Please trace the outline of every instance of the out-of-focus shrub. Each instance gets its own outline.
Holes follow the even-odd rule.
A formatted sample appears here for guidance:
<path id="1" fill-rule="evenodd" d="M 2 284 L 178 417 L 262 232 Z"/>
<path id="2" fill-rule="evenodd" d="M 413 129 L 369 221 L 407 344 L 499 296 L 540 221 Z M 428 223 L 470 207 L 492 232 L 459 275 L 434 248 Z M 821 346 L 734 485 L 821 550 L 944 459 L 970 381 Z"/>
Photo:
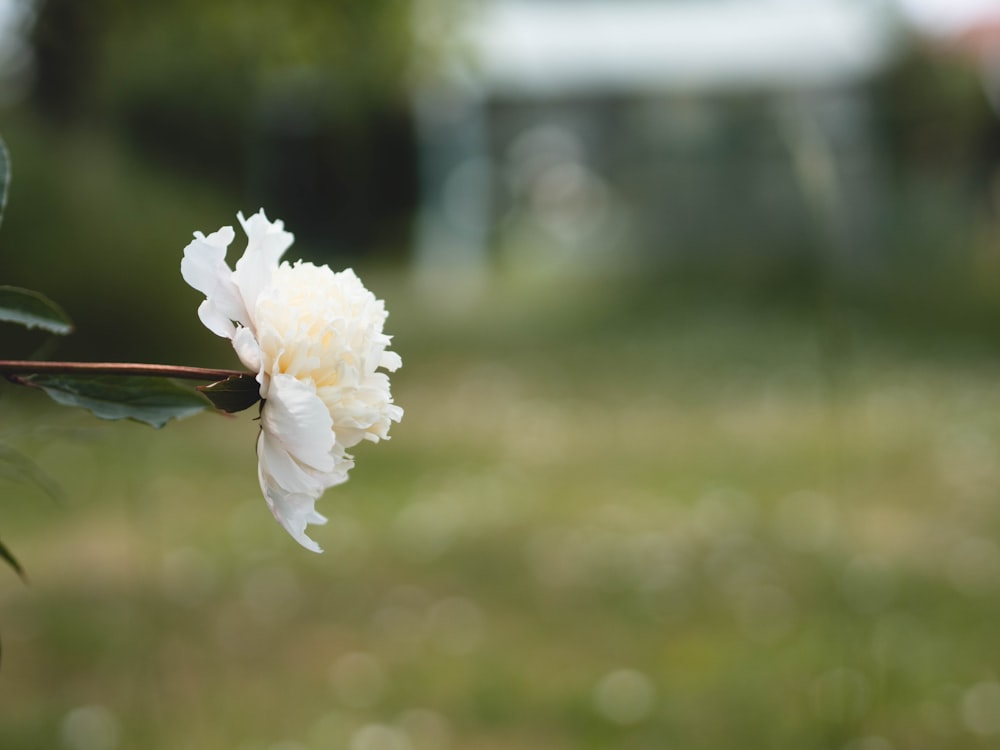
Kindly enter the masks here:
<path id="1" fill-rule="evenodd" d="M 409 216 L 415 201 L 414 153 L 404 79 L 410 54 L 409 3 L 386 0 L 356 0 L 334 3 L 299 0 L 248 5 L 228 0 L 209 3 L 179 0 L 140 4 L 103 0 L 82 5 L 74 0 L 46 0 L 35 30 L 38 76 L 35 99 L 40 111 L 61 122 L 96 121 L 113 127 L 142 154 L 195 179 L 210 180 L 232 191 L 250 211 L 263 204 L 295 226 L 298 236 L 344 254 L 405 244 Z"/>

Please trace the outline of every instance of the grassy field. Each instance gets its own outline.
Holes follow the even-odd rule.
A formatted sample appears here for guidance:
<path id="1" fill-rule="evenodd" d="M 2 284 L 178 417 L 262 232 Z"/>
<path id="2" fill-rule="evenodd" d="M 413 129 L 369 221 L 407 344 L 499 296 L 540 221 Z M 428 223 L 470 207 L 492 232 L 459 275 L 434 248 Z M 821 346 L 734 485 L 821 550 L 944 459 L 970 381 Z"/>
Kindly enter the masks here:
<path id="1" fill-rule="evenodd" d="M 817 748 L 872 750 L 991 748 L 1000 736 L 1000 441 L 1000 357 L 977 348 L 905 344 L 872 326 L 845 319 L 834 326 L 808 314 L 706 305 L 638 306 L 611 288 L 549 289 L 538 283 L 497 288 L 461 311 L 443 309 L 401 277 L 382 274 L 369 283 L 390 302 L 390 327 L 405 362 L 393 389 L 407 415 L 384 446 L 361 446 L 352 480 L 320 502 L 331 523 L 314 534 L 326 554 L 304 552 L 272 521 L 256 486 L 253 420 L 202 415 L 155 432 L 139 425 L 102 423 L 5 388 L 3 433 L 60 480 L 61 500 L 15 484 L 3 484 L 2 537 L 23 559 L 31 584 L 0 573 L 0 747 L 17 749 L 466 750 Z"/>

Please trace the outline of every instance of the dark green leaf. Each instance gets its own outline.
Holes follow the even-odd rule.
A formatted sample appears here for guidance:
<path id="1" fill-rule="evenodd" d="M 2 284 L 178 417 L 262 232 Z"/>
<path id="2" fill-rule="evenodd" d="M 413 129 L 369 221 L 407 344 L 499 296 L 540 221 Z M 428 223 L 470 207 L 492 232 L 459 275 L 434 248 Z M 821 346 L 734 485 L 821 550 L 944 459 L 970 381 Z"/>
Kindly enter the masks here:
<path id="1" fill-rule="evenodd" d="M 260 401 L 259 384 L 252 375 L 241 375 L 232 377 L 204 386 L 198 386 L 197 390 L 201 391 L 212 403 L 219 410 L 229 413 L 233 413 L 245 410 Z"/>
<path id="2" fill-rule="evenodd" d="M 0 444 L 0 476 L 19 483 L 33 484 L 54 500 L 59 501 L 63 498 L 62 489 L 56 481 L 34 461 L 26 455 L 8 445 Z"/>
<path id="3" fill-rule="evenodd" d="M 0 222 L 2 220 L 7 201 L 10 178 L 10 164 L 9 153 L 5 144 L 0 137 Z"/>
<path id="4" fill-rule="evenodd" d="M 208 407 L 208 401 L 197 392 L 180 386 L 166 378 L 152 377 L 101 375 L 34 375 L 18 379 L 25 384 L 42 388 L 51 398 L 60 404 L 85 408 L 101 419 L 131 419 L 159 428 L 171 419 L 185 417 L 203 410 Z"/>
<path id="5" fill-rule="evenodd" d="M 58 334 L 67 334 L 73 329 L 72 322 L 66 314 L 57 304 L 38 292 L 11 286 L 0 286 L 0 321 L 18 323 L 29 328 L 39 328 Z"/>
<path id="6" fill-rule="evenodd" d="M 0 541 L 0 558 L 6 562 L 14 569 L 22 580 L 26 581 L 26 575 L 22 567 L 18 561 L 6 546 Z"/>

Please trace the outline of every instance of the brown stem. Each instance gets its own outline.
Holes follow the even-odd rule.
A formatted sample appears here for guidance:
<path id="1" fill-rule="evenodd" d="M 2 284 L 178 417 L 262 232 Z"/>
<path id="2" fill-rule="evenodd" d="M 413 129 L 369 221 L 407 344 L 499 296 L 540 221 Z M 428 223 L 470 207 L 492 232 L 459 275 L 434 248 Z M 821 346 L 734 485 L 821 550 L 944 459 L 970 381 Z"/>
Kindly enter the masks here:
<path id="1" fill-rule="evenodd" d="M 72 374 L 95 375 L 144 376 L 213 381 L 219 381 L 230 377 L 254 375 L 248 372 L 222 369 L 213 369 L 185 366 L 126 363 L 60 362 L 45 361 L 0 360 L 0 374 Z"/>

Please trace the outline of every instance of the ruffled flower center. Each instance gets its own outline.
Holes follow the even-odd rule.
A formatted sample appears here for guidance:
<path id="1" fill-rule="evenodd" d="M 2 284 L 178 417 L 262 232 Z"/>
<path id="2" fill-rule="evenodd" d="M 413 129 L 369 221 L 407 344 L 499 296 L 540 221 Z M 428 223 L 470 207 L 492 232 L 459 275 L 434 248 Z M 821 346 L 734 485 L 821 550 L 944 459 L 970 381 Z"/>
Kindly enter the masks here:
<path id="1" fill-rule="evenodd" d="M 363 439 L 376 440 L 387 437 L 389 422 L 399 418 L 388 397 L 388 378 L 376 368 L 396 369 L 399 357 L 385 350 L 391 339 L 381 331 L 387 315 L 383 303 L 370 292 L 350 269 L 335 273 L 327 267 L 301 262 L 292 265 L 282 263 L 275 272 L 268 287 L 258 298 L 255 315 L 263 371 L 271 376 L 284 374 L 310 384 L 331 413 L 338 442 L 348 448 Z"/>

